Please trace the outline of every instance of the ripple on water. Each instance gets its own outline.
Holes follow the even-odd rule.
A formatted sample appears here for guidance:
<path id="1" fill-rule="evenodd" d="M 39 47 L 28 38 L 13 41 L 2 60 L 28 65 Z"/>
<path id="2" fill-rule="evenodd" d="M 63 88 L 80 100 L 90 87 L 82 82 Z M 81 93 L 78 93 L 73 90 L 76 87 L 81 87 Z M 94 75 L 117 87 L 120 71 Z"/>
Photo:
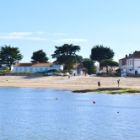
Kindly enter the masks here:
<path id="1" fill-rule="evenodd" d="M 140 139 L 139 129 L 140 127 L 139 117 L 140 115 L 140 102 L 139 104 L 140 96 L 138 95 L 135 96 L 131 95 L 112 95 L 91 93 L 81 94 L 72 93 L 65 91 L 60 90 L 40 89 L 9 88 L 0 88 L 0 133 L 1 139 L 12 139 L 17 140 L 22 139 L 52 139 L 59 140 L 57 139 L 78 140 L 78 139 L 83 140 L 93 139 L 102 140 L 125 140 L 123 139 L 131 140 Z M 92 101 L 96 101 L 95 105 Z M 58 100 L 55 99 L 57 96 Z"/>

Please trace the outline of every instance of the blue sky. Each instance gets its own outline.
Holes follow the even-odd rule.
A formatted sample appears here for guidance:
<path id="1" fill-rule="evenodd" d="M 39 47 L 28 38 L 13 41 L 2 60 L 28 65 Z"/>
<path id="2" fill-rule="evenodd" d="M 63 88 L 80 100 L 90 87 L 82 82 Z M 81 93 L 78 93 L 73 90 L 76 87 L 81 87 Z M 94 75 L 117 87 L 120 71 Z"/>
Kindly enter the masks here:
<path id="1" fill-rule="evenodd" d="M 96 45 L 102 45 L 107 46 L 114 50 L 115 54 L 114 60 L 118 61 L 119 59 L 123 57 L 127 54 L 131 53 L 136 50 L 140 50 L 140 0 L 88 0 L 5 0 L 7 1 L 0 0 L 0 46 L 6 45 L 10 45 L 19 48 L 24 57 L 21 62 L 30 62 L 31 58 L 33 52 L 42 49 L 46 52 L 48 57 L 54 52 L 56 46 L 60 46 L 66 43 L 80 46 L 81 50 L 78 54 L 83 56 L 84 58 L 88 58 L 91 52 L 91 48 Z"/>

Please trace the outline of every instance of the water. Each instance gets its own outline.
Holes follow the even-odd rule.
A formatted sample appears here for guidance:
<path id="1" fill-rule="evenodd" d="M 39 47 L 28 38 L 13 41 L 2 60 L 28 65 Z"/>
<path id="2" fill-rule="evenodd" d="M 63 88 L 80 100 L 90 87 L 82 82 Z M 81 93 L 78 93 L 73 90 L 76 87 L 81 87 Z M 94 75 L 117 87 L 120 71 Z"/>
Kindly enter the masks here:
<path id="1" fill-rule="evenodd" d="M 10 88 L 0 88 L 0 140 L 94 140 L 140 140 L 140 135 L 139 131 L 140 127 L 140 95 L 112 95 L 92 93 L 80 94 L 73 93 L 66 91 L 60 90 L 38 89 L 11 88 Z M 96 104 L 93 104 L 93 101 L 96 101 Z M 54 100 L 57 96 L 58 100 Z"/>

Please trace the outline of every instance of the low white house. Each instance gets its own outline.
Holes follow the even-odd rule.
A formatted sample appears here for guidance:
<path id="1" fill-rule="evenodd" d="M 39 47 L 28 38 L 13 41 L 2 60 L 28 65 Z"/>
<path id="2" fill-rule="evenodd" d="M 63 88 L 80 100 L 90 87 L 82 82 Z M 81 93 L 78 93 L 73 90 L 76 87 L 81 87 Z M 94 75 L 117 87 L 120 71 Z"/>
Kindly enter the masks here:
<path id="1" fill-rule="evenodd" d="M 121 73 L 124 74 L 130 73 L 135 74 L 140 74 L 140 51 L 136 51 L 132 54 L 126 55 L 125 58 L 120 59 L 119 62 L 119 68 L 121 69 Z"/>
<path id="2" fill-rule="evenodd" d="M 114 71 L 118 69 L 120 68 L 117 66 L 111 66 L 113 67 L 108 66 L 108 70 L 110 71 Z M 102 70 L 106 70 L 106 67 L 103 67 Z"/>
<path id="3" fill-rule="evenodd" d="M 55 70 L 59 71 L 63 70 L 63 65 L 61 65 L 53 63 L 17 63 L 13 66 L 13 70 L 11 71 L 16 72 L 25 71 L 23 72 L 27 71 L 40 72 L 47 71 L 53 69 L 57 69 Z"/>

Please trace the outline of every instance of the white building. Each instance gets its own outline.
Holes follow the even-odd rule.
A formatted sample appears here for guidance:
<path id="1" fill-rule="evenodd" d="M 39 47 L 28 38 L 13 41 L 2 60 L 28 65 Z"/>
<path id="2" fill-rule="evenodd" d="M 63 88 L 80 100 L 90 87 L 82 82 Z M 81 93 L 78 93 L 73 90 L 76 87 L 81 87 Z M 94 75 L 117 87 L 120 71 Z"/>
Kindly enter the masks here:
<path id="1" fill-rule="evenodd" d="M 129 73 L 136 74 L 140 74 L 140 51 L 136 51 L 132 54 L 129 54 L 129 57 L 127 54 L 126 57 L 119 60 L 119 68 L 121 69 L 121 73 L 123 74 L 127 73 L 125 74 Z"/>
<path id="2" fill-rule="evenodd" d="M 101 73 L 100 68 L 100 63 L 98 63 L 96 67 L 97 67 L 96 70 L 96 74 L 100 74 Z"/>
<path id="3" fill-rule="evenodd" d="M 113 67 L 109 66 L 108 67 L 109 72 L 110 71 L 114 71 L 118 69 L 120 68 L 117 66 L 111 66 Z M 102 70 L 106 70 L 106 67 L 103 67 Z"/>
<path id="4" fill-rule="evenodd" d="M 23 72 L 27 71 L 40 72 L 41 72 L 50 70 L 55 69 L 58 71 L 64 70 L 63 69 L 63 65 L 56 64 L 52 63 L 17 63 L 13 66 L 13 70 L 11 71 L 16 72 L 25 71 Z"/>

